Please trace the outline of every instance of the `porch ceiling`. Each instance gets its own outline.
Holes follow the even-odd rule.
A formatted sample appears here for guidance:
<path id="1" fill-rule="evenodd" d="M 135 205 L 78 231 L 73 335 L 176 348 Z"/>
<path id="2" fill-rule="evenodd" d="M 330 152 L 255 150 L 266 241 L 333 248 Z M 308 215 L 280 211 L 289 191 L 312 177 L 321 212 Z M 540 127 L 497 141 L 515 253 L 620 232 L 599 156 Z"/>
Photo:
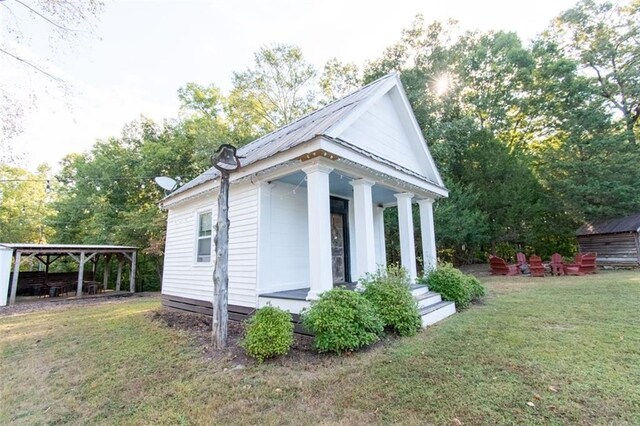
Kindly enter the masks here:
<path id="1" fill-rule="evenodd" d="M 332 171 L 329 176 L 330 191 L 332 195 L 340 196 L 350 198 L 353 196 L 353 187 L 348 183 L 352 180 L 357 178 L 346 173 L 339 171 Z M 384 205 L 397 202 L 393 194 L 398 191 L 393 191 L 376 183 L 372 188 L 372 199 L 374 203 Z M 284 182 L 295 186 L 306 187 L 305 172 L 298 171 L 288 175 L 277 179 L 277 181 Z"/>

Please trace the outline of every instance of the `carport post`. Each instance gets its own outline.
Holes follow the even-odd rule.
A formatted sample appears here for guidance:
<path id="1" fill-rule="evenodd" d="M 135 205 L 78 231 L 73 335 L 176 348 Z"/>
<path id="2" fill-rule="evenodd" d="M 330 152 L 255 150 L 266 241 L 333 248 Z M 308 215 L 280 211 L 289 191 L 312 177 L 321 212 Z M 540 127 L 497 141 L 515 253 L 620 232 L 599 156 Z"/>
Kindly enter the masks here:
<path id="1" fill-rule="evenodd" d="M 78 276 L 77 291 L 76 296 L 81 298 L 82 294 L 83 278 L 84 273 L 85 253 L 83 250 L 80 254 L 79 267 Z"/>
<path id="2" fill-rule="evenodd" d="M 123 263 L 122 258 L 118 255 L 118 260 L 116 282 L 116 291 L 119 292 L 120 290 L 122 274 Z"/>
<path id="3" fill-rule="evenodd" d="M 103 277 L 103 287 L 105 291 L 106 291 L 108 287 L 108 283 L 110 275 L 110 267 L 111 255 L 106 255 L 105 257 L 105 261 Z"/>
<path id="4" fill-rule="evenodd" d="M 136 267 L 137 253 L 138 252 L 134 251 L 132 252 L 131 261 L 130 284 L 130 292 L 133 293 L 135 292 L 135 283 Z"/>
<path id="5" fill-rule="evenodd" d="M 14 271 L 12 279 L 12 283 L 10 299 L 9 304 L 11 306 L 15 304 L 15 301 L 17 292 L 18 280 L 20 265 L 21 255 L 21 251 L 16 250 L 15 259 Z"/>

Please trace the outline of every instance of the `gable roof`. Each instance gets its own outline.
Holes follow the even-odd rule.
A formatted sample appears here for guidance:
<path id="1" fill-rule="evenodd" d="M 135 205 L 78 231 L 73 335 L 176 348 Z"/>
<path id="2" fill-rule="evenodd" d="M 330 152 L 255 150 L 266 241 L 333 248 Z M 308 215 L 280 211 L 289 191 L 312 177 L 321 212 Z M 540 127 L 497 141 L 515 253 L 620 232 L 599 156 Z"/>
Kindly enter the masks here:
<path id="1" fill-rule="evenodd" d="M 244 146 L 238 148 L 237 155 L 241 157 L 241 168 L 295 147 L 316 137 L 324 135 L 333 139 L 336 128 L 344 128 L 346 123 L 350 123 L 361 109 L 369 105 L 372 99 L 376 99 L 395 86 L 402 87 L 398 76 L 396 72 L 392 72 L 348 95 L 331 103 L 256 140 Z M 215 179 L 220 173 L 212 167 L 167 196 L 165 200 L 204 183 Z M 436 170 L 437 184 L 442 187 L 442 182 Z M 435 170 L 435 165 L 427 149 L 429 160 Z M 401 89 L 403 98 L 407 104 L 406 96 Z M 415 123 L 415 118 L 411 115 Z"/>
<path id="2" fill-rule="evenodd" d="M 620 233 L 625 232 L 640 232 L 640 212 L 626 217 L 595 221 L 584 225 L 576 231 L 576 235 L 580 236 L 602 234 Z"/>

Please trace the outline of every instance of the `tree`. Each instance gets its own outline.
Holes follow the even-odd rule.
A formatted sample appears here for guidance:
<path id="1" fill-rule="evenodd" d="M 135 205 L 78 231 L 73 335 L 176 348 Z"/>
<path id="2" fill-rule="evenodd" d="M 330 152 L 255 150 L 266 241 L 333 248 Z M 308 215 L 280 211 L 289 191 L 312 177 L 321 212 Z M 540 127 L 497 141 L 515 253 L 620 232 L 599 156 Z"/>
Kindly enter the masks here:
<path id="1" fill-rule="evenodd" d="M 355 91 L 361 87 L 362 81 L 359 71 L 356 65 L 352 63 L 343 63 L 334 58 L 328 61 L 325 65 L 319 82 L 322 93 L 324 96 L 324 103 L 328 103 L 345 96 L 350 93 Z"/>
<path id="2" fill-rule="evenodd" d="M 599 88 L 597 93 L 605 99 L 611 107 L 619 111 L 622 115 L 627 140 L 632 144 L 636 144 L 637 123 L 640 117 L 640 1 L 634 0 L 622 3 L 598 2 L 591 0 L 582 0 L 574 7 L 566 11 L 556 18 L 553 26 L 547 31 L 547 36 L 559 44 L 567 56 L 578 61 L 584 71 L 596 81 Z"/>
<path id="3" fill-rule="evenodd" d="M 51 52 L 59 53 L 58 49 L 61 44 L 66 50 L 79 38 L 91 33 L 94 25 L 103 8 L 103 2 L 98 0 L 70 1 L 48 0 L 5 0 L 0 3 L 0 14 L 3 18 L 3 35 L 0 39 L 0 65 L 3 71 L 3 78 L 0 82 L 0 110 L 4 110 L 0 136 L 0 162 L 15 162 L 16 156 L 8 154 L 10 149 L 9 141 L 22 131 L 22 117 L 37 106 L 38 89 L 34 89 L 35 83 L 47 87 L 51 85 L 64 91 L 68 90 L 67 83 L 51 69 L 45 56 L 38 58 L 33 51 L 32 35 L 28 31 L 36 25 L 39 29 L 38 34 L 44 35 L 42 42 L 47 43 Z M 29 81 L 29 85 L 23 85 L 21 81 Z"/>
<path id="4" fill-rule="evenodd" d="M 314 87 L 314 79 L 316 72 L 312 65 L 305 61 L 301 49 L 295 46 L 282 44 L 278 44 L 271 46 L 264 46 L 254 55 L 254 66 L 241 72 L 235 72 L 233 78 L 233 88 L 229 96 L 228 117 L 235 128 L 243 121 L 252 124 L 253 133 L 262 134 L 284 125 L 309 112 L 314 108 L 316 95 Z"/>
<path id="5" fill-rule="evenodd" d="M 54 231 L 51 227 L 44 225 L 44 221 L 54 216 L 54 212 L 48 204 L 50 195 L 51 184 L 47 177 L 49 170 L 45 165 L 39 167 L 37 173 L 32 173 L 20 168 L 0 164 L 0 242 L 15 243 L 46 243 L 51 237 Z"/>

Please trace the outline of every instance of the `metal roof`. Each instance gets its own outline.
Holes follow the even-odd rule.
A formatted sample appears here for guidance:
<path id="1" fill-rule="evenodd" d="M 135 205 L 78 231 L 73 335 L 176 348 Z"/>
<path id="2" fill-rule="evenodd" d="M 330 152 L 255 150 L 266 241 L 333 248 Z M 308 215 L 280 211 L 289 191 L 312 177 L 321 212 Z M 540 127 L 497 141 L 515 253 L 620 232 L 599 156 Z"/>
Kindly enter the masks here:
<path id="1" fill-rule="evenodd" d="M 317 136 L 325 134 L 330 128 L 348 115 L 359 105 L 391 78 L 396 78 L 396 73 L 391 73 L 346 96 L 323 107 L 256 140 L 238 149 L 237 155 L 241 157 L 241 166 L 243 167 L 276 154 L 292 148 L 310 140 Z M 218 171 L 213 167 L 208 170 L 175 191 L 164 199 L 170 198 L 175 195 L 214 179 L 218 176 Z"/>
<path id="2" fill-rule="evenodd" d="M 35 253 L 39 252 L 56 253 L 81 252 L 111 252 L 134 251 L 138 249 L 137 247 L 112 245 L 84 245 L 62 244 L 38 244 L 16 243 L 0 243 L 0 248 L 8 248 L 25 252 L 30 252 Z"/>
<path id="3" fill-rule="evenodd" d="M 626 217 L 595 221 L 584 225 L 576 231 L 576 235 L 580 236 L 602 234 L 607 234 L 627 232 L 640 232 L 640 212 Z"/>

